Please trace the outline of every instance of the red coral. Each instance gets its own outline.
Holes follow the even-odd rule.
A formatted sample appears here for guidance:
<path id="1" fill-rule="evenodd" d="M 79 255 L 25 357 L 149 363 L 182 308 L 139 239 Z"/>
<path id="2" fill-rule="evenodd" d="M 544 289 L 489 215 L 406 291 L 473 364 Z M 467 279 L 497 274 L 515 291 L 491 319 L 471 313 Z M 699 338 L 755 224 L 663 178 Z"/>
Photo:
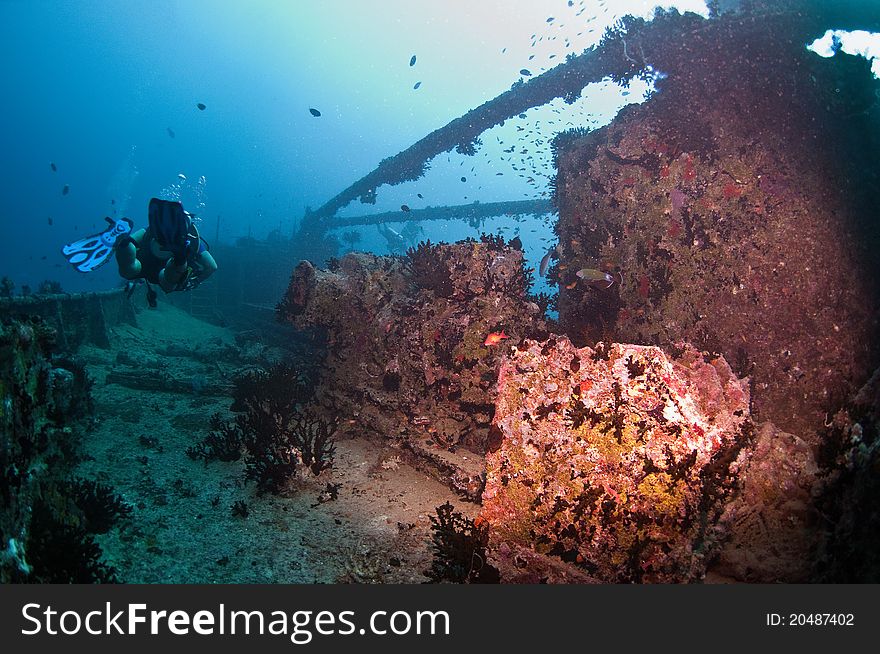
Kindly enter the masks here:
<path id="1" fill-rule="evenodd" d="M 639 279 L 638 293 L 640 297 L 646 300 L 648 299 L 650 286 L 650 280 L 646 274 L 642 274 Z"/>
<path id="2" fill-rule="evenodd" d="M 684 156 L 684 165 L 683 178 L 688 181 L 693 181 L 696 177 L 696 173 L 694 165 L 692 156 L 689 154 Z"/>
<path id="3" fill-rule="evenodd" d="M 723 187 L 722 194 L 725 199 L 732 199 L 737 198 L 741 196 L 743 192 L 738 186 L 733 183 L 729 182 Z"/>

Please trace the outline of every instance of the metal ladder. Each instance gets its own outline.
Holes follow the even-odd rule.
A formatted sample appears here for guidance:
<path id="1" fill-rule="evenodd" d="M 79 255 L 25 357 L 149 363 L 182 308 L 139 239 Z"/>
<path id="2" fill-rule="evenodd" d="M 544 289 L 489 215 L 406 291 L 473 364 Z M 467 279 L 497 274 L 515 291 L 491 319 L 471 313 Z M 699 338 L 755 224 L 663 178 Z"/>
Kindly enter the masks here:
<path id="1" fill-rule="evenodd" d="M 213 321 L 216 317 L 218 298 L 218 286 L 215 280 L 211 280 L 188 292 L 189 309 L 188 312 L 193 317 L 208 322 Z"/>

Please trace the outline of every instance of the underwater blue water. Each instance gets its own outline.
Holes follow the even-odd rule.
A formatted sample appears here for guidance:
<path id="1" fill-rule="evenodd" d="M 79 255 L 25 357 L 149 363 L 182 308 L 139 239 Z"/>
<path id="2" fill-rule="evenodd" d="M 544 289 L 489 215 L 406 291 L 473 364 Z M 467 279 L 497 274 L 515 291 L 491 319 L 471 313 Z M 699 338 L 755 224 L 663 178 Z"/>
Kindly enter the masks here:
<path id="1" fill-rule="evenodd" d="M 0 2 L 0 72 L 4 96 L 0 141 L 2 151 L 0 273 L 35 289 L 43 279 L 59 280 L 66 290 L 96 290 L 119 285 L 114 263 L 86 275 L 73 271 L 59 252 L 63 244 L 103 229 L 103 216 L 130 216 L 137 227 L 145 225 L 147 203 L 152 196 L 179 199 L 202 220 L 202 234 L 228 241 L 249 233 L 259 239 L 275 228 L 291 234 L 307 207 L 317 207 L 395 153 L 510 87 L 524 67 L 536 75 L 598 41 L 605 26 L 632 8 L 647 16 L 653 3 L 549 0 L 413 3 L 408 1 L 256 2 L 78 0 L 70 2 Z M 548 105 L 486 133 L 477 156 L 440 155 L 422 180 L 378 191 L 377 205 L 350 204 L 339 215 L 355 215 L 411 207 L 547 197 L 551 137 L 563 128 L 603 125 L 626 103 L 639 101 L 647 88 L 607 84 L 574 105 Z M 549 215 L 519 223 L 491 220 L 480 228 L 510 236 L 520 233 L 534 267 L 552 240 Z M 419 237 L 450 241 L 478 233 L 471 225 L 445 221 L 424 225 Z M 387 244 L 374 226 L 362 228 L 359 248 L 387 253 Z M 530 159 L 515 162 L 503 149 L 528 147 Z M 677 3 L 700 10 L 703 2 Z"/>

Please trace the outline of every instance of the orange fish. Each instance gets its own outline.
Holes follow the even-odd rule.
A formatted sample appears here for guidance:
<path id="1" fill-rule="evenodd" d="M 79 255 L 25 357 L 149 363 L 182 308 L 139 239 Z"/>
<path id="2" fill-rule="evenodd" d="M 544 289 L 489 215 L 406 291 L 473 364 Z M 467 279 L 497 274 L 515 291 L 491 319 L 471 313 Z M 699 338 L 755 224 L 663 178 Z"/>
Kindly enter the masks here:
<path id="1" fill-rule="evenodd" d="M 494 346 L 499 345 L 502 339 L 509 338 L 504 332 L 502 329 L 502 331 L 489 333 L 484 342 L 484 346 Z"/>

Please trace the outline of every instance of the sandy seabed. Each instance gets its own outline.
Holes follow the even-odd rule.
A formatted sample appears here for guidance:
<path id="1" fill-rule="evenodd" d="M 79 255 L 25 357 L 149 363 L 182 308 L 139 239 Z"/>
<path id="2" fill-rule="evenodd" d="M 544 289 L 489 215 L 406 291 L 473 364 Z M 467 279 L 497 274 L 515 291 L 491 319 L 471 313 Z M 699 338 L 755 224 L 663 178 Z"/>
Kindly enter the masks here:
<path id="1" fill-rule="evenodd" d="M 115 328 L 110 350 L 86 346 L 80 353 L 93 380 L 97 423 L 85 436 L 77 475 L 110 484 L 134 510 L 107 534 L 96 537 L 110 563 L 125 583 L 422 583 L 431 564 L 430 519 L 437 506 L 449 500 L 464 514 L 473 517 L 479 508 L 459 498 L 451 490 L 400 460 L 393 448 L 377 444 L 375 439 L 355 438 L 338 441 L 333 468 L 317 477 L 302 470 L 280 495 L 257 495 L 254 483 L 244 483 L 244 461 L 205 463 L 188 458 L 186 449 L 208 435 L 210 415 L 218 412 L 228 417 L 232 397 L 197 394 L 199 382 L 224 382 L 236 369 L 221 362 L 204 363 L 187 357 L 163 356 L 156 352 L 178 348 L 194 349 L 209 342 L 234 344 L 235 332 L 198 321 L 174 306 L 160 302 L 158 309 L 139 312 L 137 328 L 125 325 Z M 193 393 L 185 394 L 132 389 L 105 381 L 120 354 L 144 363 L 144 369 L 195 380 Z M 240 499 L 248 505 L 248 517 L 234 515 L 230 507 Z M 328 500 L 327 484 L 339 484 L 337 499 Z"/>

